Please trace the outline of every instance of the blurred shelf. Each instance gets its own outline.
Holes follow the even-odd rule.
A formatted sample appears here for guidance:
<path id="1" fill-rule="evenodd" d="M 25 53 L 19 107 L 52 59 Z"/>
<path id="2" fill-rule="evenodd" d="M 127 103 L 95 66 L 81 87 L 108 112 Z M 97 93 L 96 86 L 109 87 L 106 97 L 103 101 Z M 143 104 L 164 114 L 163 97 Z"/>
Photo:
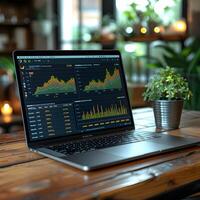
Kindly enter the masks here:
<path id="1" fill-rule="evenodd" d="M 1 0 L 1 3 L 4 4 L 14 4 L 23 3 L 27 3 L 27 0 Z"/>
<path id="2" fill-rule="evenodd" d="M 160 34 L 153 34 L 149 35 L 145 34 L 147 35 L 140 35 L 132 37 L 127 37 L 123 39 L 127 42 L 147 42 L 162 41 L 170 42 L 171 41 L 182 41 L 186 39 L 187 39 L 188 35 L 186 34 L 164 34 L 166 35 Z M 115 44 L 117 42 L 117 38 L 116 40 L 110 40 L 106 39 L 108 40 L 103 40 L 91 41 L 88 43 L 99 43 L 103 45 L 108 45 Z"/>
<path id="3" fill-rule="evenodd" d="M 172 35 L 161 35 L 161 36 L 160 40 L 169 41 L 179 41 L 184 40 L 188 38 L 188 35 L 186 34 L 176 34 Z"/>
<path id="4" fill-rule="evenodd" d="M 25 27 L 30 26 L 31 23 L 0 23 L 0 28 L 12 28 L 21 27 Z"/>
<path id="5" fill-rule="evenodd" d="M 0 50 L 0 56 L 12 56 L 12 52 L 16 49 L 10 49 L 6 50 Z M 27 49 L 19 49 L 22 50 L 29 50 Z"/>
<path id="6" fill-rule="evenodd" d="M 118 41 L 116 40 L 102 40 L 92 41 L 93 40 L 90 41 L 85 43 L 101 44 L 104 45 L 112 45 L 116 43 Z"/>
<path id="7" fill-rule="evenodd" d="M 11 52 L 18 47 L 22 48 L 31 49 L 32 49 L 33 45 L 33 33 L 31 27 L 31 20 L 33 17 L 33 0 L 0 0 L 0 7 L 2 18 L 1 16 L 0 27 L 0 31 L 2 39 L 1 42 L 0 46 L 2 46 L 1 50 L 0 51 L 0 55 L 11 55 Z"/>
<path id="8" fill-rule="evenodd" d="M 159 37 L 161 36 L 157 35 L 138 35 L 140 36 L 136 36 L 129 38 L 125 38 L 125 41 L 138 42 L 150 42 L 159 40 Z"/>
<path id="9" fill-rule="evenodd" d="M 0 50 L 0 56 L 11 56 L 13 50 Z"/>
<path id="10" fill-rule="evenodd" d="M 189 36 L 186 34 L 164 34 L 166 35 L 160 34 L 154 34 L 150 35 L 142 35 L 129 38 L 126 38 L 125 41 L 140 42 L 151 42 L 160 40 L 161 41 L 180 41 L 184 40 Z"/>

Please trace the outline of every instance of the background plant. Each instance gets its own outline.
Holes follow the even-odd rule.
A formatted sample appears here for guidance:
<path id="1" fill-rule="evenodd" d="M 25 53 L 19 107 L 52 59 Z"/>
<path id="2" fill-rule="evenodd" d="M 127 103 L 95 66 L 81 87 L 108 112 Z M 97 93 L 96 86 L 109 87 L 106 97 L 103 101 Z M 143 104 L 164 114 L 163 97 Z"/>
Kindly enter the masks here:
<path id="1" fill-rule="evenodd" d="M 147 0 L 145 4 L 143 2 L 143 6 L 140 5 L 142 4 L 138 2 L 133 0 L 132 2 L 127 9 L 123 13 L 124 18 L 128 21 L 126 22 L 131 22 L 132 24 L 139 23 L 145 25 L 146 25 L 150 22 L 155 22 L 159 24 L 165 25 L 169 25 L 170 22 L 167 23 L 164 21 L 162 16 L 160 16 L 160 9 L 167 15 L 170 10 L 170 9 L 174 8 L 172 4 L 176 5 L 178 1 L 179 0 L 174 0 L 169 4 L 164 3 L 164 0 Z M 159 10 L 155 8 L 157 4 L 159 7 Z M 162 8 L 159 5 L 165 5 Z"/>
<path id="2" fill-rule="evenodd" d="M 1 58 L 0 56 L 0 69 L 3 69 L 7 71 L 13 75 L 14 77 L 14 70 L 15 72 L 14 67 L 14 65 L 12 59 L 10 57 L 6 57 L 2 56 Z"/>
<path id="3" fill-rule="evenodd" d="M 189 38 L 185 41 L 184 48 L 180 49 L 176 49 L 168 44 L 166 43 L 161 44 L 156 46 L 156 48 L 159 48 L 160 52 L 162 52 L 161 58 L 153 57 L 152 55 L 151 60 L 150 67 L 160 67 L 162 68 L 167 65 L 180 70 L 183 74 L 200 74 L 200 39 L 196 38 Z"/>

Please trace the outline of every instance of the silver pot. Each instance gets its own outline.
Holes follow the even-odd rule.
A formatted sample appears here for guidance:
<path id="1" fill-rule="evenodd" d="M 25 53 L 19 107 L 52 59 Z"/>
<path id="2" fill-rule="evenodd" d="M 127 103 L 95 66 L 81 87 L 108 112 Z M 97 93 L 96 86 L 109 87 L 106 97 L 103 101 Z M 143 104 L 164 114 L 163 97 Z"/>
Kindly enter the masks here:
<path id="1" fill-rule="evenodd" d="M 166 130 L 173 129 L 177 129 L 179 126 L 182 112 L 183 104 L 183 100 L 157 100 L 152 102 L 154 113 L 155 123 L 157 128 L 160 129 L 168 129 Z"/>

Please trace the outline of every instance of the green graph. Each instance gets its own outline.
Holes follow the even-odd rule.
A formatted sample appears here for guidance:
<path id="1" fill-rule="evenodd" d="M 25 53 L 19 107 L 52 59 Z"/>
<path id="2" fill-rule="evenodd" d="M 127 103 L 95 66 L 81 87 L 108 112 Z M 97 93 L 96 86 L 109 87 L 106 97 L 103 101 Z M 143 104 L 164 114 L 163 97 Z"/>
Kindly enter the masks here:
<path id="1" fill-rule="evenodd" d="M 82 113 L 82 120 L 86 120 L 102 118 L 116 116 L 128 114 L 128 112 L 126 106 L 125 106 L 120 102 L 119 106 L 118 104 L 114 104 L 110 106 L 105 108 L 102 106 L 97 105 L 92 107 L 93 108 L 89 111 L 85 112 Z"/>
<path id="2" fill-rule="evenodd" d="M 102 90 L 109 89 L 109 90 L 114 89 L 121 89 L 121 82 L 120 78 L 119 69 L 117 69 L 115 68 L 113 73 L 111 76 L 111 74 L 106 68 L 106 75 L 104 80 L 103 81 L 99 80 L 92 80 L 84 87 L 84 91 Z"/>
<path id="3" fill-rule="evenodd" d="M 64 93 L 74 92 L 76 91 L 75 80 L 76 79 L 72 78 L 66 81 L 62 80 L 60 80 L 54 76 L 52 75 L 50 79 L 41 86 L 38 86 L 35 91 L 34 94 L 35 95 L 43 95 L 47 94 Z"/>

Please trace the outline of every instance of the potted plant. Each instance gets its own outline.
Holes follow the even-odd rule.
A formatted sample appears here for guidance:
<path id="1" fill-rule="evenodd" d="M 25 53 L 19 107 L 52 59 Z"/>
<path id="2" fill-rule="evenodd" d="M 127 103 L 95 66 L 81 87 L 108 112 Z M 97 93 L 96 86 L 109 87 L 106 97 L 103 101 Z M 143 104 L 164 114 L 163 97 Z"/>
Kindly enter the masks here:
<path id="1" fill-rule="evenodd" d="M 180 121 L 183 105 L 184 100 L 189 100 L 191 96 L 192 95 L 190 89 L 189 91 L 188 82 L 182 76 L 175 71 L 175 69 L 168 67 L 165 68 L 160 70 L 160 72 L 154 76 L 150 82 L 149 82 L 145 91 L 143 95 L 145 100 L 151 101 L 153 107 L 156 126 L 159 129 L 175 129 L 179 127 Z"/>

